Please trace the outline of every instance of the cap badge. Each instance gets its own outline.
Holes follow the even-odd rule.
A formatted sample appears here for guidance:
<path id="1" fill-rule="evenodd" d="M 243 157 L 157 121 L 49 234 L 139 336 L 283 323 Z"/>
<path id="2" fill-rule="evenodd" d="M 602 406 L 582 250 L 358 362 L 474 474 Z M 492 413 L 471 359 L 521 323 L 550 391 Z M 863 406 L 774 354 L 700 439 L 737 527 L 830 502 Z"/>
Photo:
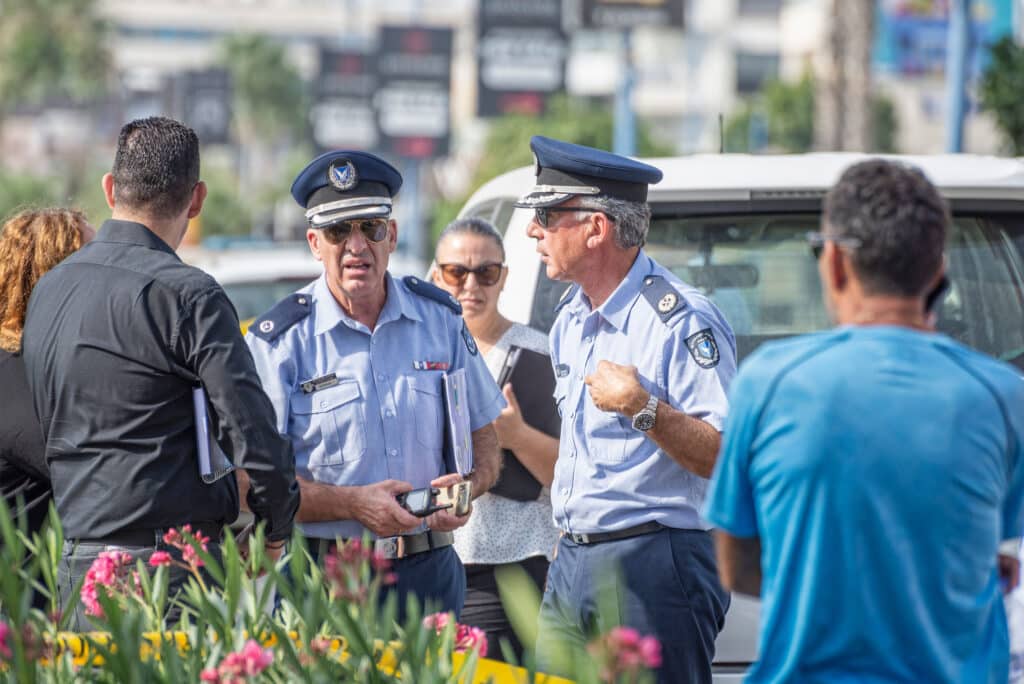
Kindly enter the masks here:
<path id="1" fill-rule="evenodd" d="M 274 325 L 273 321 L 269 320 L 263 320 L 259 325 L 259 330 L 265 334 L 270 332 L 274 329 Z"/>
<path id="2" fill-rule="evenodd" d="M 328 169 L 328 180 L 333 187 L 340 191 L 346 191 L 351 189 L 357 185 L 359 180 L 357 171 L 351 160 L 342 158 L 332 161 Z"/>
<path id="3" fill-rule="evenodd" d="M 664 295 L 659 301 L 657 305 L 658 312 L 666 313 L 672 310 L 675 306 L 677 302 L 677 295 L 671 292 Z"/>

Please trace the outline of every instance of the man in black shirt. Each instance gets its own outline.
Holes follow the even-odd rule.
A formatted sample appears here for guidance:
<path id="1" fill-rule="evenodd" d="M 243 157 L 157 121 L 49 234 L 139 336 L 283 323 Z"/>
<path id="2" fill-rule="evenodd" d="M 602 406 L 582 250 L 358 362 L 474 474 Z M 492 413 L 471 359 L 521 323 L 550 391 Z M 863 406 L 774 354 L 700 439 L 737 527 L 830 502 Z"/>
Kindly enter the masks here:
<path id="1" fill-rule="evenodd" d="M 59 581 L 65 610 L 75 610 L 71 629 L 83 629 L 81 605 L 70 593 L 98 554 L 113 545 L 145 559 L 161 542 L 165 530 L 188 524 L 216 541 L 224 524 L 236 519 L 239 509 L 238 487 L 233 476 L 206 485 L 199 477 L 192 389 L 202 385 L 209 401 L 212 433 L 223 450 L 251 479 L 246 502 L 258 519 L 266 522 L 268 546 L 274 556 L 289 536 L 299 499 L 290 444 L 275 430 L 273 409 L 261 387 L 234 310 L 220 286 L 205 273 L 182 263 L 174 252 L 184 236 L 189 220 L 200 213 L 207 189 L 199 179 L 199 144 L 194 131 L 170 119 L 151 118 L 131 122 L 121 130 L 113 169 L 101 182 L 113 217 L 103 224 L 95 240 L 40 279 L 30 300 L 23 341 L 28 378 L 43 431 L 55 502 L 67 537 Z M 172 584 L 184 581 L 184 576 L 172 576 Z"/>

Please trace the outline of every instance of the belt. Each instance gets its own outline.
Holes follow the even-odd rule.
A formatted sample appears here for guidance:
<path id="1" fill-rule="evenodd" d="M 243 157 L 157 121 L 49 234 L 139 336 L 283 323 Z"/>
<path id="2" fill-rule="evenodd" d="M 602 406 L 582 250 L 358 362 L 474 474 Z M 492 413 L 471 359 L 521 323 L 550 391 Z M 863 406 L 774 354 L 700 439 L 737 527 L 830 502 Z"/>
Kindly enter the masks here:
<path id="1" fill-rule="evenodd" d="M 667 528 L 654 520 L 650 522 L 616 531 L 593 533 L 589 534 L 567 533 L 563 535 L 578 545 L 588 545 L 629 538 L 656 532 Z"/>
<path id="2" fill-rule="evenodd" d="M 101 537 L 84 537 L 72 539 L 71 541 L 112 546 L 158 546 L 163 544 L 163 536 L 169 530 L 183 527 L 184 523 L 178 526 L 159 528 L 142 528 L 131 530 L 124 530 Z M 199 533 L 208 538 L 214 543 L 220 543 L 223 532 L 223 523 L 203 522 L 201 523 L 190 523 L 193 533 Z"/>
<path id="3" fill-rule="evenodd" d="M 383 538 L 374 540 L 374 550 L 386 559 L 395 560 L 426 552 L 451 546 L 454 542 L 454 533 L 428 530 L 420 533 Z M 317 549 L 321 560 L 335 544 L 333 540 L 319 539 Z"/>

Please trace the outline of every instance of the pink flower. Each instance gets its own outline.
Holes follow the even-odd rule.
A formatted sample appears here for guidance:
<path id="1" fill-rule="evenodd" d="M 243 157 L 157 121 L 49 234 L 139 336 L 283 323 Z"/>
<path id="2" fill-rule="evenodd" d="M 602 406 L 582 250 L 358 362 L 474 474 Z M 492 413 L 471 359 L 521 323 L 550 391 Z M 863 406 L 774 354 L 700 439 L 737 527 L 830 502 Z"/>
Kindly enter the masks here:
<path id="1" fill-rule="evenodd" d="M 628 627 L 615 627 L 609 632 L 608 637 L 610 643 L 620 648 L 633 649 L 639 646 L 640 636 L 636 629 Z"/>
<path id="2" fill-rule="evenodd" d="M 167 552 L 158 550 L 151 555 L 148 562 L 151 567 L 168 566 L 172 563 L 172 556 Z"/>
<path id="3" fill-rule="evenodd" d="M 427 628 L 434 628 L 438 634 L 442 633 L 450 623 L 455 625 L 455 636 L 454 651 L 463 652 L 469 650 L 478 650 L 481 657 L 487 656 L 487 641 L 486 634 L 482 629 L 454 622 L 450 613 L 434 613 L 423 618 L 423 625 Z"/>
<path id="4" fill-rule="evenodd" d="M 662 663 L 661 650 L 661 645 L 655 637 L 649 636 L 641 639 L 639 645 L 638 649 L 644 665 L 648 668 L 653 669 L 660 667 Z"/>
<path id="5" fill-rule="evenodd" d="M 434 627 L 438 633 L 442 632 L 452 619 L 448 613 L 435 613 L 424 617 L 423 621 L 423 625 L 428 628 Z"/>
<path id="6" fill-rule="evenodd" d="M 12 652 L 8 643 L 8 640 L 12 631 L 10 626 L 4 621 L 0 621 L 0 657 L 7 659 L 12 658 Z"/>
<path id="7" fill-rule="evenodd" d="M 216 669 L 210 668 L 202 670 L 200 674 L 200 681 L 205 682 L 209 682 L 213 684 L 219 684 L 220 678 Z"/>
<path id="8" fill-rule="evenodd" d="M 264 649 L 255 640 L 249 639 L 239 652 L 228 653 L 215 670 L 208 668 L 202 671 L 200 677 L 201 681 L 217 684 L 244 684 L 248 678 L 258 675 L 273 663 L 274 654 L 272 649 Z"/>
<path id="9" fill-rule="evenodd" d="M 100 553 L 93 562 L 86 574 L 80 593 L 81 600 L 86 607 L 86 614 L 97 617 L 103 617 L 103 611 L 98 599 L 98 590 L 102 587 L 109 595 L 111 591 L 125 591 L 129 588 L 127 582 L 129 575 L 132 561 L 132 557 L 126 552 L 106 551 Z"/>
<path id="10" fill-rule="evenodd" d="M 652 669 L 660 667 L 662 662 L 660 642 L 654 636 L 641 636 L 637 630 L 627 627 L 616 627 L 589 644 L 587 649 L 600 665 L 599 675 L 603 681 L 610 682 L 619 681 L 621 675 L 629 675 L 628 680 L 633 681 L 642 668 Z"/>

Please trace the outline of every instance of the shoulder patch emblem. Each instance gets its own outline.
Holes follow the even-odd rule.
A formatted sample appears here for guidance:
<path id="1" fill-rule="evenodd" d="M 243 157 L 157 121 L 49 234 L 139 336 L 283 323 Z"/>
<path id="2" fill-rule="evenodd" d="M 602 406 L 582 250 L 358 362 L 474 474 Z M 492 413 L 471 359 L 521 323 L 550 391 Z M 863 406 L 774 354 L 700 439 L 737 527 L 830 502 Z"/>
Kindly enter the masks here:
<path id="1" fill-rule="evenodd" d="M 446 306 L 452 310 L 458 315 L 462 315 L 462 307 L 449 293 L 427 281 L 413 276 L 406 276 L 401 280 L 407 289 L 416 294 L 438 302 Z"/>
<path id="2" fill-rule="evenodd" d="M 685 343 L 693 358 L 698 365 L 703 368 L 708 369 L 712 368 L 718 365 L 720 358 L 720 353 L 713 332 L 711 328 L 706 328 L 686 338 Z"/>
<path id="3" fill-rule="evenodd" d="M 474 356 L 478 354 L 478 348 L 475 340 L 470 333 L 464 321 L 463 320 L 462 335 L 470 354 Z"/>
<path id="4" fill-rule="evenodd" d="M 685 301 L 679 293 L 661 276 L 651 275 L 644 278 L 641 292 L 648 303 L 655 311 L 663 322 L 666 323 L 677 313 L 686 308 Z"/>
<path id="5" fill-rule="evenodd" d="M 311 300 L 309 296 L 304 294 L 292 294 L 281 301 L 254 323 L 250 329 L 253 335 L 268 342 L 271 342 L 293 325 L 307 316 L 311 313 Z"/>

